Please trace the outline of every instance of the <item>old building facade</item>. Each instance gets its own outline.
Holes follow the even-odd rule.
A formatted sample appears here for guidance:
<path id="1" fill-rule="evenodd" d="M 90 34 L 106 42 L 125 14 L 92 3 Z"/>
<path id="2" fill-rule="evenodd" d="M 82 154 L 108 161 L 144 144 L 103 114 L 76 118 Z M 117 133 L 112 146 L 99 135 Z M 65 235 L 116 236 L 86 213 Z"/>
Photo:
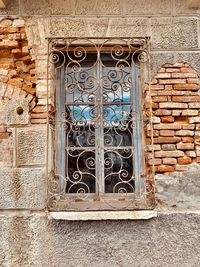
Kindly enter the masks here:
<path id="1" fill-rule="evenodd" d="M 0 194 L 0 227 L 1 235 L 0 266 L 11 266 L 130 266 L 199 266 L 200 233 L 199 229 L 200 215 L 200 42 L 198 1 L 176 0 L 105 0 L 99 1 L 75 0 L 34 0 L 0 1 L 2 6 L 0 12 L 0 176 L 2 186 Z M 126 46 L 125 41 L 131 44 L 131 54 L 137 47 L 137 54 L 142 69 L 138 76 L 139 90 L 135 93 L 136 103 L 136 113 L 140 111 L 140 120 L 136 121 L 136 132 L 129 130 L 136 140 L 134 144 L 135 168 L 135 175 L 139 173 L 139 183 L 124 182 L 134 191 L 145 181 L 143 191 L 139 189 L 132 206 L 123 204 L 124 196 L 119 199 L 120 203 L 105 206 L 101 200 L 108 189 L 103 188 L 102 182 L 97 183 L 99 197 L 94 205 L 84 196 L 84 201 L 78 199 L 74 202 L 63 194 L 61 181 L 56 175 L 57 166 L 61 166 L 62 157 L 58 151 L 67 145 L 62 143 L 62 132 L 58 139 L 57 113 L 61 104 L 57 100 L 60 83 L 67 78 L 55 71 L 63 56 L 68 55 L 67 64 L 73 49 L 82 46 L 90 55 L 88 62 L 92 62 L 95 52 L 101 59 L 101 54 L 114 47 L 116 55 L 120 55 L 114 45 Z M 89 148 L 95 153 L 96 158 L 89 156 L 88 168 L 91 176 L 95 173 L 97 180 L 100 167 L 93 168 L 94 160 L 97 166 L 103 166 L 102 161 L 98 161 L 100 143 L 92 150 L 92 140 Z M 103 70 L 102 58 L 95 66 L 96 79 L 101 82 Z M 65 43 L 76 40 L 72 50 L 68 49 L 57 58 Z M 126 60 L 118 58 L 119 64 L 131 64 L 125 49 Z M 120 179 L 130 178 L 127 170 L 133 168 L 129 165 Z M 123 82 L 122 91 L 127 93 L 127 83 Z M 76 126 L 81 129 L 82 119 L 78 118 Z M 110 42 L 106 49 L 102 49 L 102 42 Z M 64 163 L 64 172 L 73 165 Z M 117 113 L 124 114 L 124 110 L 120 106 Z M 102 131 L 94 130 L 96 135 L 101 136 Z M 64 189 L 70 191 L 75 182 Z M 137 164 L 142 157 L 142 168 Z M 83 43 L 90 39 L 90 45 Z M 132 114 L 131 106 L 126 108 Z M 92 96 L 97 98 L 102 96 L 96 94 Z M 94 114 L 90 117 L 98 121 Z M 124 120 L 134 120 L 127 116 Z M 66 127 L 69 121 L 65 116 Z M 138 92 L 142 99 L 136 98 Z M 123 163 L 130 164 L 128 159 Z M 77 173 L 78 167 L 72 170 Z M 86 132 L 84 138 L 91 133 Z M 111 66 L 113 61 L 109 58 Z M 90 120 L 84 115 L 86 121 Z"/>

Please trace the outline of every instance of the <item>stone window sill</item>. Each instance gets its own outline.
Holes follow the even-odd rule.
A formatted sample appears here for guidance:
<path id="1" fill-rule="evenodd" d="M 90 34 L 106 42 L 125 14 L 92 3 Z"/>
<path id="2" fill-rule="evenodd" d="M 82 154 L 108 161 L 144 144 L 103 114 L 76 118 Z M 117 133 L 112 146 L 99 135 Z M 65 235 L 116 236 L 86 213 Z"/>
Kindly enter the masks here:
<path id="1" fill-rule="evenodd" d="M 49 219 L 59 220 L 76 221 L 81 221 L 96 220 L 94 221 L 101 220 L 147 220 L 152 218 L 157 217 L 157 212 L 153 210 L 142 210 L 138 211 L 79 211 L 81 212 L 75 211 L 54 212 L 48 212 Z"/>

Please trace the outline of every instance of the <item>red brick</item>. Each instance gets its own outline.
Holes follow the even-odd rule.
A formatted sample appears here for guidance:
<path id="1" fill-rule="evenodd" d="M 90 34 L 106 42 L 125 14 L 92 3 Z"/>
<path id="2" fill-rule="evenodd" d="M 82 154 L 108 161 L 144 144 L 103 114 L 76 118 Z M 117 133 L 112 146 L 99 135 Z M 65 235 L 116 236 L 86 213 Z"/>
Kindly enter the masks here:
<path id="1" fill-rule="evenodd" d="M 166 72 L 162 73 L 158 73 L 155 77 L 156 79 L 160 78 L 164 79 L 165 78 L 169 78 L 167 79 L 171 78 L 171 73 L 167 73 Z"/>
<path id="2" fill-rule="evenodd" d="M 200 96 L 172 96 L 172 101 L 177 102 L 184 102 L 188 103 L 193 102 L 200 102 Z"/>
<path id="3" fill-rule="evenodd" d="M 196 157 L 196 159 L 195 159 L 197 163 L 200 163 L 200 157 Z"/>
<path id="4" fill-rule="evenodd" d="M 177 85 L 181 84 L 185 84 L 186 83 L 186 79 L 159 79 L 159 84 L 162 84 L 160 85 L 165 84 L 179 84 Z"/>
<path id="5" fill-rule="evenodd" d="M 42 119 L 47 118 L 47 113 L 32 113 L 31 116 L 31 118 L 36 119 Z"/>
<path id="6" fill-rule="evenodd" d="M 178 164 L 177 163 L 177 159 L 175 158 L 163 158 L 163 164 L 170 165 Z"/>
<path id="7" fill-rule="evenodd" d="M 196 73 L 192 72 L 186 72 L 182 73 L 184 72 L 180 72 L 178 73 L 172 73 L 172 78 L 184 78 L 182 79 L 187 78 L 197 78 L 198 77 Z"/>
<path id="8" fill-rule="evenodd" d="M 158 166 L 155 166 L 155 172 L 160 173 L 170 172 L 174 172 L 175 170 L 176 169 L 172 166 L 166 165 L 162 165 Z"/>
<path id="9" fill-rule="evenodd" d="M 164 90 L 164 85 L 158 85 L 160 84 L 156 85 L 151 85 L 151 90 Z"/>
<path id="10" fill-rule="evenodd" d="M 17 27 L 0 27 L 0 34 L 11 33 L 15 33 L 19 32 L 19 28 Z"/>
<path id="11" fill-rule="evenodd" d="M 192 143 L 178 143 L 177 145 L 177 149 L 182 150 L 193 150 L 194 148 L 194 144 Z"/>
<path id="12" fill-rule="evenodd" d="M 166 70 L 165 68 L 166 72 L 171 72 L 169 73 L 174 72 L 180 72 L 181 71 L 180 68 L 166 68 Z"/>
<path id="13" fill-rule="evenodd" d="M 9 133 L 5 132 L 1 133 L 0 131 L 0 139 L 8 139 L 10 135 Z"/>
<path id="14" fill-rule="evenodd" d="M 148 161 L 149 166 L 150 165 L 161 165 L 162 161 L 161 159 L 153 159 L 155 160 L 151 159 Z"/>
<path id="15" fill-rule="evenodd" d="M 174 121 L 174 117 L 170 116 L 163 116 L 165 117 L 161 117 L 161 122 L 164 123 L 173 123 Z"/>
<path id="16" fill-rule="evenodd" d="M 157 137 L 159 138 L 154 138 L 154 143 L 156 144 L 163 143 L 167 144 L 168 143 L 177 143 L 181 141 L 181 138 L 179 137 Z"/>
<path id="17" fill-rule="evenodd" d="M 178 85 L 174 85 L 174 90 L 183 90 L 181 91 L 188 90 L 199 90 L 200 89 L 200 85 L 192 84 L 176 84 Z"/>
<path id="18" fill-rule="evenodd" d="M 177 130 L 181 129 L 181 125 L 178 123 L 164 124 L 165 123 L 161 124 L 154 125 L 154 129 L 159 130 Z"/>
<path id="19" fill-rule="evenodd" d="M 154 96 L 153 98 L 153 102 L 167 102 L 167 100 L 168 100 L 166 96 Z"/>
<path id="20" fill-rule="evenodd" d="M 179 158 L 177 159 L 178 163 L 178 164 L 183 165 L 192 163 L 192 159 L 188 157 L 183 157 L 185 158 Z"/>
<path id="21" fill-rule="evenodd" d="M 171 115 L 172 111 L 167 109 L 157 109 L 155 112 L 155 116 L 164 116 Z"/>
<path id="22" fill-rule="evenodd" d="M 192 72 L 197 73 L 190 67 L 181 67 L 181 72 L 187 72 L 185 73 L 189 72 Z"/>
<path id="23" fill-rule="evenodd" d="M 173 137 L 175 133 L 175 131 L 173 130 L 160 130 L 160 136 L 166 136 L 171 137 L 172 136 Z"/>
<path id="24" fill-rule="evenodd" d="M 24 84 L 22 87 L 22 89 L 26 92 L 30 94 L 34 94 L 36 91 L 36 89 L 31 87 L 31 86 Z"/>
<path id="25" fill-rule="evenodd" d="M 187 83 L 192 84 L 199 84 L 199 78 L 188 78 L 187 81 Z"/>
<path id="26" fill-rule="evenodd" d="M 182 142 L 185 143 L 193 143 L 194 142 L 194 138 L 190 137 L 182 137 Z"/>
<path id="27" fill-rule="evenodd" d="M 159 135 L 159 131 L 155 131 L 154 129 L 153 134 L 153 136 L 156 137 L 160 136 Z M 152 133 L 151 131 L 147 131 L 147 137 L 151 137 Z"/>

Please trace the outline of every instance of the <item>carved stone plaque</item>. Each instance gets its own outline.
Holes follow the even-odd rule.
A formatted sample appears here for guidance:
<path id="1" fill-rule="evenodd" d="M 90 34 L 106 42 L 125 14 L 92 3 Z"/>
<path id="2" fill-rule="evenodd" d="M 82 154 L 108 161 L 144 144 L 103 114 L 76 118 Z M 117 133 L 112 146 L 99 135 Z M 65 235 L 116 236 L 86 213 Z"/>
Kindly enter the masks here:
<path id="1" fill-rule="evenodd" d="M 17 145 L 16 158 L 17 166 L 25 166 L 40 165 L 44 165 L 46 162 L 46 127 L 44 126 L 45 127 L 39 126 L 41 127 L 27 127 L 17 128 L 16 139 L 17 137 Z"/>

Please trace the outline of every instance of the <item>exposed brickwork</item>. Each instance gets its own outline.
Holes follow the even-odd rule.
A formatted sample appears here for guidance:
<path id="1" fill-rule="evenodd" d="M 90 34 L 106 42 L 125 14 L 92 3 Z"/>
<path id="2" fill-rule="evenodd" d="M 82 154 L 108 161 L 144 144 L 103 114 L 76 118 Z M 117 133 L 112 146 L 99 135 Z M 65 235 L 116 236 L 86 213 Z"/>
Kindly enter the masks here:
<path id="1" fill-rule="evenodd" d="M 29 110 L 25 112 L 30 112 L 30 123 L 36 123 L 38 124 L 46 122 L 46 114 L 45 107 L 37 106 L 37 98 L 36 89 L 37 79 L 35 67 L 35 62 L 32 58 L 30 52 L 32 48 L 29 47 L 23 20 L 17 19 L 6 18 L 0 21 L 0 151 L 2 152 L 0 156 L 0 166 L 13 166 L 13 132 L 6 123 L 5 118 L 8 114 L 8 108 L 11 102 L 19 99 L 28 101 L 29 105 Z M 10 116 L 14 116 L 15 109 L 13 109 Z M 43 117 L 43 121 L 39 120 Z"/>
<path id="2" fill-rule="evenodd" d="M 151 89 L 153 115 L 152 124 L 153 126 L 154 162 L 152 153 L 148 153 L 147 161 L 150 166 L 155 165 L 155 173 L 161 173 L 179 171 L 183 171 L 186 164 L 199 163 L 200 149 L 200 101 L 199 90 L 200 88 L 198 76 L 195 70 L 188 65 L 183 63 L 177 63 L 173 65 L 166 64 L 160 69 L 152 82 Z M 147 144 L 151 144 L 151 127 L 149 123 L 146 130 Z M 147 88 L 147 96 L 151 93 Z M 150 105 L 150 103 L 146 103 L 146 107 Z"/>
<path id="3" fill-rule="evenodd" d="M 27 38 L 24 24 L 24 20 L 9 18 L 4 18 L 0 23 L 0 106 L 1 108 L 5 105 L 9 104 L 9 100 L 18 98 L 22 99 L 24 98 L 28 99 L 29 103 L 29 108 L 31 120 L 31 123 L 38 124 L 46 122 L 46 114 L 45 107 L 41 106 L 36 107 L 38 101 L 36 92 L 37 86 L 37 79 L 35 66 L 35 62 L 32 58 L 30 53 L 32 48 L 29 46 Z M 1 112 L 0 117 L 0 141 L 8 137 L 7 130 L 5 123 L 3 119 L 3 110 L 0 109 Z"/>

